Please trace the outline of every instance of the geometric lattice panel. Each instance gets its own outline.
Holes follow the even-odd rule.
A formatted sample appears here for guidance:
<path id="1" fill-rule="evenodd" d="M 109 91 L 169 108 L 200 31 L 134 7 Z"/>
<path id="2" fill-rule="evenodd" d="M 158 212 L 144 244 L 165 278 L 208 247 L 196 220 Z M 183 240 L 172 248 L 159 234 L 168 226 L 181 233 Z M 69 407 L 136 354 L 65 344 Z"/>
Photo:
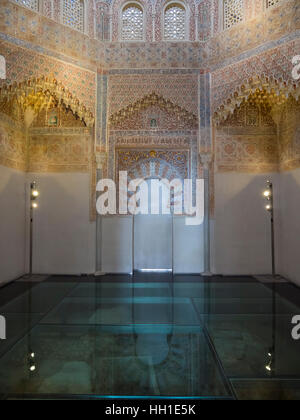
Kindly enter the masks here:
<path id="1" fill-rule="evenodd" d="M 224 29 L 228 29 L 239 23 L 243 21 L 244 15 L 244 1 L 242 0 L 224 0 Z"/>
<path id="2" fill-rule="evenodd" d="M 134 5 L 130 5 L 124 9 L 122 13 L 122 40 L 143 40 L 144 34 L 143 11 L 138 7 Z"/>
<path id="3" fill-rule="evenodd" d="M 267 0 L 267 8 L 274 6 L 281 2 L 283 0 Z"/>
<path id="4" fill-rule="evenodd" d="M 52 0 L 44 0 L 43 5 L 43 15 L 47 17 L 48 18 L 52 19 L 53 17 L 53 4 Z"/>
<path id="5" fill-rule="evenodd" d="M 16 2 L 35 11 L 39 11 L 39 0 L 16 0 Z"/>
<path id="6" fill-rule="evenodd" d="M 64 0 L 63 5 L 63 22 L 64 24 L 82 32 L 84 32 L 84 1 L 80 0 Z"/>
<path id="7" fill-rule="evenodd" d="M 186 36 L 186 12 L 184 8 L 179 5 L 175 5 L 170 7 L 165 11 L 164 24 L 164 36 L 165 40 L 185 40 Z"/>

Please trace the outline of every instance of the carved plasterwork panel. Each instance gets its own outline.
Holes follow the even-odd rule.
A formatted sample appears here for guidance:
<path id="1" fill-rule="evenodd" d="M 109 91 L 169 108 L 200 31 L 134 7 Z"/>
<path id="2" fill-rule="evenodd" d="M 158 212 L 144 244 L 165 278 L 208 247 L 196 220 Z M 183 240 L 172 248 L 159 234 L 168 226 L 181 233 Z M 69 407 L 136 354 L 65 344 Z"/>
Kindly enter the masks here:
<path id="1" fill-rule="evenodd" d="M 186 130 L 197 129 L 197 121 L 195 117 L 191 115 L 190 119 L 188 114 L 181 115 L 180 113 L 176 114 L 171 110 L 169 111 L 153 104 L 146 109 L 141 109 L 140 111 L 133 113 L 125 119 L 111 125 L 111 129 L 116 130 L 176 130 Z"/>
<path id="2" fill-rule="evenodd" d="M 42 135 L 42 132 L 36 132 L 36 131 L 31 134 L 29 150 L 30 161 L 29 166 L 29 172 L 88 172 L 90 166 L 92 155 L 92 142 L 89 132 L 76 133 L 72 135 L 63 134 L 59 135 L 55 133 Z"/>
<path id="3" fill-rule="evenodd" d="M 70 110 L 66 110 L 65 107 L 55 105 L 46 110 L 41 111 L 33 122 L 31 127 L 51 127 L 56 128 L 65 127 L 80 128 L 78 127 L 84 128 L 85 126 L 84 122 L 78 118 L 77 119 Z"/>
<path id="4" fill-rule="evenodd" d="M 5 166 L 23 171 L 27 170 L 26 169 L 26 135 L 22 127 L 18 126 L 4 116 L 0 114 L 0 165 Z"/>
<path id="5" fill-rule="evenodd" d="M 281 117 L 280 128 L 280 164 L 281 170 L 292 170 L 300 167 L 300 101 L 296 102 L 294 99 L 290 99 L 283 109 Z"/>
<path id="6" fill-rule="evenodd" d="M 269 128 L 274 130 L 274 135 L 276 132 L 276 125 L 271 115 L 271 107 L 258 105 L 254 103 L 244 102 L 238 107 L 234 110 L 233 114 L 230 114 L 226 120 L 219 127 L 234 127 L 257 128 Z"/>
<path id="7" fill-rule="evenodd" d="M 41 112 L 45 110 L 47 111 L 57 106 L 62 107 L 72 112 L 74 116 L 84 122 L 86 126 L 93 127 L 94 123 L 94 118 L 93 113 L 66 89 L 63 84 L 55 79 L 42 76 L 43 77 L 30 79 L 19 83 L 15 83 L 11 85 L 4 85 L 0 90 L 0 108 L 3 112 L 7 112 L 11 116 L 15 117 L 15 108 L 20 114 L 16 118 L 25 120 L 26 111 L 30 111 L 35 118 Z M 31 121 L 29 125 L 33 122 Z"/>
<path id="8" fill-rule="evenodd" d="M 173 158 L 174 159 L 174 153 L 179 150 L 189 150 L 189 176 L 195 178 L 197 174 L 197 138 L 195 134 L 189 133 L 183 134 L 181 135 L 170 132 L 171 133 L 153 132 L 154 133 L 138 131 L 136 132 L 112 132 L 110 136 L 107 173 L 110 178 L 115 179 L 117 164 L 117 151 L 124 148 L 129 151 L 131 151 L 130 156 L 135 156 L 135 151 L 139 154 L 144 149 L 146 154 L 153 151 L 157 154 L 159 150 L 164 150 L 164 156 L 168 158 L 170 164 Z M 180 159 L 177 162 L 173 160 L 174 167 L 178 166 Z"/>
<path id="9" fill-rule="evenodd" d="M 117 180 L 119 171 L 125 171 L 132 172 L 136 177 L 147 178 L 154 177 L 172 179 L 176 177 L 181 179 L 185 179 L 189 177 L 190 155 L 189 150 L 177 150 L 155 149 L 144 149 L 140 150 L 132 149 L 118 149 L 116 152 L 117 163 L 116 168 L 116 178 Z"/>
<path id="10" fill-rule="evenodd" d="M 217 132 L 216 137 L 216 164 L 218 172 L 241 172 L 260 173 L 278 171 L 279 166 L 277 137 L 268 135 L 253 135 L 238 135 L 234 136 L 223 133 Z"/>
<path id="11" fill-rule="evenodd" d="M 181 128 L 196 129 L 198 124 L 198 120 L 197 116 L 169 100 L 166 100 L 164 97 L 154 92 L 131 104 L 112 115 L 109 119 L 111 129 L 121 129 L 144 128 L 145 122 L 142 120 L 146 118 L 145 113 L 147 111 L 151 118 L 151 112 L 155 114 L 159 112 L 163 122 L 164 128 L 183 129 Z M 152 128 L 149 123 L 146 129 Z M 129 122 L 130 126 L 126 128 L 127 122 Z M 177 128 L 175 122 L 175 121 L 177 121 Z"/>

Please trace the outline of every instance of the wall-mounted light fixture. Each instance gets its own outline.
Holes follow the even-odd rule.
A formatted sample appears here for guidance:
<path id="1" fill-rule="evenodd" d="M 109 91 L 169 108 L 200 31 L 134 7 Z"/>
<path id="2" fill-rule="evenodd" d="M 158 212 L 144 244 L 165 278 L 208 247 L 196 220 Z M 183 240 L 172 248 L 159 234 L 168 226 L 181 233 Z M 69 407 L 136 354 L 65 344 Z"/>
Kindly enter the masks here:
<path id="1" fill-rule="evenodd" d="M 28 357 L 28 366 L 30 373 L 34 373 L 36 371 L 36 367 L 35 354 L 34 352 L 30 352 L 29 356 Z"/>
<path id="2" fill-rule="evenodd" d="M 276 276 L 276 272 L 275 251 L 275 239 L 274 218 L 274 193 L 273 184 L 271 181 L 267 181 L 267 187 L 263 194 L 266 200 L 266 207 L 265 205 L 266 210 L 270 213 L 271 223 L 271 243 L 272 263 L 272 276 L 274 277 Z"/>
<path id="3" fill-rule="evenodd" d="M 265 367 L 268 372 L 273 375 L 276 370 L 276 357 L 275 359 L 276 351 L 276 344 L 277 322 L 277 317 L 276 284 L 275 280 L 276 274 L 275 248 L 275 237 L 274 214 L 274 190 L 272 181 L 267 181 L 267 187 L 263 194 L 266 200 L 265 208 L 269 212 L 270 216 L 271 224 L 271 242 L 272 264 L 272 274 L 273 278 L 272 297 L 272 346 L 268 353 L 268 362 Z"/>
<path id="4" fill-rule="evenodd" d="M 32 275 L 33 263 L 33 224 L 34 212 L 38 207 L 38 203 L 39 191 L 38 191 L 36 182 L 35 181 L 30 184 L 30 253 L 29 272 L 30 276 Z"/>
<path id="5" fill-rule="evenodd" d="M 273 373 L 274 367 L 274 350 L 272 347 L 268 353 L 268 362 L 266 366 L 265 365 L 266 370 L 270 373 Z"/>

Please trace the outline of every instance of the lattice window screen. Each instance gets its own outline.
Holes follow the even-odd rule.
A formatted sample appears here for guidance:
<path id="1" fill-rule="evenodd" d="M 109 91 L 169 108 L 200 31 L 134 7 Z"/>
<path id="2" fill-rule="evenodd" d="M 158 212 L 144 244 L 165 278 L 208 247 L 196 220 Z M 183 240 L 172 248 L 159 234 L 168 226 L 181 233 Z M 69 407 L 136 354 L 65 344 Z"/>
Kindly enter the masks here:
<path id="1" fill-rule="evenodd" d="M 143 11 L 139 8 L 134 5 L 130 5 L 124 9 L 122 15 L 122 40 L 143 40 L 144 31 L 143 28 L 144 27 L 143 20 Z"/>
<path id="2" fill-rule="evenodd" d="M 96 25 L 97 37 L 100 40 L 104 41 L 108 41 L 110 38 L 110 24 L 109 13 L 108 8 L 103 7 L 99 7 L 99 9 L 97 13 L 97 21 Z"/>
<path id="3" fill-rule="evenodd" d="M 267 0 L 267 8 L 269 8 L 278 4 L 283 0 Z"/>
<path id="4" fill-rule="evenodd" d="M 39 11 L 39 0 L 14 0 L 18 3 L 35 11 Z"/>
<path id="5" fill-rule="evenodd" d="M 84 30 L 84 2 L 80 0 L 64 0 L 63 11 L 63 23 L 66 25 L 83 32 Z"/>
<path id="6" fill-rule="evenodd" d="M 52 1 L 50 0 L 45 0 L 43 4 L 43 13 L 46 17 L 51 18 L 53 18 L 53 8 Z"/>
<path id="7" fill-rule="evenodd" d="M 164 21 L 164 36 L 166 40 L 185 40 L 186 36 L 186 12 L 184 8 L 176 5 L 177 6 L 172 6 L 168 8 L 165 12 Z"/>
<path id="8" fill-rule="evenodd" d="M 224 0 L 224 29 L 228 29 L 239 23 L 243 21 L 244 15 L 244 1 L 242 0 Z"/>

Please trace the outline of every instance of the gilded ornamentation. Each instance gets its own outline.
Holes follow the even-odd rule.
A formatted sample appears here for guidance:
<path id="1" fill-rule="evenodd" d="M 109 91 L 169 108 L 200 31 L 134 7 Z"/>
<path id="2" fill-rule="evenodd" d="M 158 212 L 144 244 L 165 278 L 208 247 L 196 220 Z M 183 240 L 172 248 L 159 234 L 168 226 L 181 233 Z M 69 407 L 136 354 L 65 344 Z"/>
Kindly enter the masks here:
<path id="1" fill-rule="evenodd" d="M 25 82 L 17 83 L 16 82 L 11 85 L 2 87 L 0 90 L 0 109 L 14 106 L 10 104 L 16 104 L 24 115 L 27 109 L 31 109 L 35 116 L 45 109 L 47 110 L 56 105 L 60 105 L 64 106 L 66 110 L 70 110 L 76 117 L 85 122 L 88 127 L 92 127 L 94 124 L 94 115 L 85 106 L 64 87 L 62 83 L 53 78 L 50 79 L 43 76 L 40 78 L 34 78 Z"/>
<path id="2" fill-rule="evenodd" d="M 189 151 L 185 150 L 155 150 L 122 149 L 117 150 L 118 160 L 118 171 L 132 171 L 133 167 L 141 166 L 143 161 L 143 163 L 147 169 L 143 171 L 138 175 L 141 177 L 149 177 L 153 175 L 162 176 L 162 174 L 159 169 L 161 165 L 161 162 L 167 163 L 171 169 L 170 171 L 173 175 L 177 174 L 182 179 L 187 178 L 189 173 Z M 151 162 L 156 164 L 160 162 L 160 163 L 154 170 L 154 165 L 151 170 Z"/>
<path id="3" fill-rule="evenodd" d="M 300 84 L 296 84 L 288 83 L 281 78 L 278 80 L 272 77 L 262 76 L 263 77 L 256 76 L 246 81 L 242 86 L 233 93 L 230 96 L 214 113 L 214 119 L 217 125 L 222 124 L 229 116 L 233 114 L 236 109 L 247 102 L 251 105 L 259 106 L 263 109 L 269 110 L 275 107 L 281 106 L 285 104 L 290 96 L 298 100 L 300 96 Z"/>
<path id="4" fill-rule="evenodd" d="M 145 42 L 116 42 L 119 38 L 120 12 L 125 3 L 121 0 L 96 2 L 86 1 L 86 17 L 89 24 L 85 35 L 59 23 L 59 17 L 63 15 L 59 1 L 43 1 L 44 6 L 39 14 L 6 0 L 1 0 L 1 52 L 7 59 L 7 81 L 0 81 L 0 111 L 5 114 L 1 116 L 0 147 L 1 164 L 21 169 L 48 172 L 91 171 L 91 210 L 95 211 L 95 176 L 97 167 L 113 179 L 117 167 L 129 168 L 132 173 L 165 175 L 169 177 L 187 172 L 190 177 L 201 176 L 203 169 L 199 161 L 199 155 L 208 152 L 216 160 L 216 169 L 220 171 L 248 171 L 252 173 L 300 167 L 299 136 L 299 106 L 295 103 L 300 94 L 298 85 L 291 80 L 291 59 L 299 50 L 299 8 L 296 1 L 278 1 L 247 0 L 227 2 L 226 18 L 232 28 L 220 32 L 221 19 L 218 0 L 186 1 L 187 40 L 200 42 L 163 42 L 163 0 L 152 2 L 143 0 L 145 17 Z M 97 109 L 97 141 L 93 130 L 95 109 Z M 217 127 L 211 128 L 211 110 L 216 111 L 214 118 Z M 202 75 L 208 75 L 211 83 L 201 83 Z M 263 3 L 278 7 L 263 11 Z M 25 132 L 24 123 L 32 122 L 29 131 Z M 26 160 L 28 143 L 30 163 Z M 243 2 L 245 7 L 243 16 L 240 6 Z M 216 132 L 213 145 L 211 131 Z M 97 18 L 92 14 L 95 7 L 97 11 Z M 203 166 L 210 163 L 202 159 Z"/>
<path id="5" fill-rule="evenodd" d="M 57 128 L 55 129 L 61 128 L 65 128 L 69 127 L 74 129 L 78 127 L 85 128 L 85 123 L 74 115 L 70 109 L 66 109 L 64 105 L 55 105 L 55 104 L 48 109 L 45 109 L 39 112 L 39 113 L 33 122 L 31 126 L 31 131 L 35 127 L 42 127 Z"/>
<path id="6" fill-rule="evenodd" d="M 192 128 L 196 128 L 198 124 L 198 119 L 196 115 L 188 111 L 159 95 L 154 92 L 152 94 L 144 96 L 141 100 L 139 100 L 114 114 L 109 118 L 111 128 L 117 126 L 121 123 L 131 118 L 135 115 L 151 107 L 156 106 L 163 110 L 169 114 L 173 115 L 177 120 L 181 120 L 188 124 Z"/>
<path id="7" fill-rule="evenodd" d="M 233 114 L 230 114 L 225 121 L 220 124 L 220 127 L 245 127 L 250 128 L 269 127 L 274 130 L 274 134 L 276 131 L 276 126 L 275 122 L 272 117 L 272 110 L 271 106 L 267 103 L 260 104 L 260 102 L 250 101 L 246 102 L 243 102 L 239 107 L 234 110 Z"/>

